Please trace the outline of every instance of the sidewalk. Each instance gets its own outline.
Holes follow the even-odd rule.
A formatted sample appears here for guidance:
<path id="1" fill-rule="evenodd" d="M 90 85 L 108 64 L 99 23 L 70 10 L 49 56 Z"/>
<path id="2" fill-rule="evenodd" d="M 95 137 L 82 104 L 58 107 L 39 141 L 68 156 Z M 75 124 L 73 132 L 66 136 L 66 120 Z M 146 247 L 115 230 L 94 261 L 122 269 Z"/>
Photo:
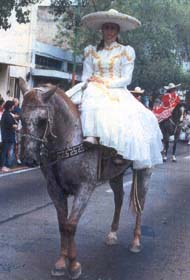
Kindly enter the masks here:
<path id="1" fill-rule="evenodd" d="M 25 166 L 21 166 L 17 165 L 19 166 L 15 166 L 10 169 L 10 171 L 6 172 L 1 171 L 1 168 L 0 171 L 0 177 L 7 176 L 5 175 L 10 175 L 12 174 L 25 172 L 31 170 L 38 169 L 39 167 L 32 168 Z"/>

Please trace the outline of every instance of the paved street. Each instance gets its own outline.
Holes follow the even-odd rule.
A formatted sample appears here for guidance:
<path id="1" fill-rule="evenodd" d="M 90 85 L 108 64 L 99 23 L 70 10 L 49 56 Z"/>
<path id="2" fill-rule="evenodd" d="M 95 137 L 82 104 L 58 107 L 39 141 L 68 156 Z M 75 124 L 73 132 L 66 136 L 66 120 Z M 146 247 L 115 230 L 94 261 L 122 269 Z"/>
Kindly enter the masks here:
<path id="1" fill-rule="evenodd" d="M 104 242 L 105 237 L 109 230 L 113 211 L 113 196 L 107 183 L 96 189 L 80 222 L 77 234 L 78 256 L 82 265 L 83 273 L 80 280 L 156 280 L 190 280 L 190 222 L 189 218 L 190 208 L 190 176 L 189 172 L 190 156 L 190 148 L 187 144 L 179 143 L 177 157 L 178 163 L 168 162 L 156 168 L 151 180 L 151 186 L 148 194 L 142 222 L 142 239 L 143 251 L 138 254 L 133 254 L 128 251 L 128 247 L 132 238 L 134 223 L 134 218 L 128 207 L 128 200 L 130 189 L 131 177 L 128 173 L 125 178 L 125 201 L 122 211 L 119 235 L 119 244 L 113 247 L 107 247 Z M 0 280 L 51 280 L 50 271 L 59 253 L 59 236 L 55 210 L 47 194 L 44 180 L 38 168 L 15 174 L 0 175 Z"/>

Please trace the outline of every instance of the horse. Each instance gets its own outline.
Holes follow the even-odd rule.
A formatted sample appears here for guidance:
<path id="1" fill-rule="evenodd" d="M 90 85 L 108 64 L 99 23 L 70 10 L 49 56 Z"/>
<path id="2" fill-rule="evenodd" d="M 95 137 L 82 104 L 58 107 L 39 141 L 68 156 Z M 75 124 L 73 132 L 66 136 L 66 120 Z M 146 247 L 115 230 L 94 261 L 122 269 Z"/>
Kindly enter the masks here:
<path id="1" fill-rule="evenodd" d="M 172 151 L 172 161 L 175 162 L 176 162 L 176 158 L 175 153 L 176 155 L 176 149 L 177 143 L 179 139 L 180 133 L 182 128 L 184 116 L 186 109 L 186 104 L 182 102 L 182 103 L 177 104 L 177 105 L 172 112 L 171 116 L 167 119 L 163 120 L 159 125 L 163 135 L 163 161 L 166 162 L 167 160 L 167 152 L 168 154 L 170 136 L 174 135 L 174 139 Z"/>
<path id="2" fill-rule="evenodd" d="M 112 149 L 99 146 L 87 147 L 84 145 L 79 111 L 62 89 L 49 83 L 38 88 L 28 89 L 26 82 L 20 77 L 19 82 L 20 88 L 23 94 L 22 110 L 21 151 L 21 158 L 23 162 L 29 166 L 34 166 L 39 165 L 47 183 L 47 190 L 56 210 L 57 214 L 60 236 L 60 254 L 51 272 L 53 276 L 69 275 L 71 279 L 78 279 L 82 272 L 81 264 L 77 261 L 77 251 L 75 241 L 75 236 L 79 220 L 84 211 L 95 188 L 102 182 L 109 181 L 114 197 L 115 206 L 111 228 L 106 238 L 107 245 L 112 245 L 117 243 L 117 232 L 119 224 L 120 213 L 124 197 L 123 182 L 124 172 L 129 168 L 131 168 L 132 162 L 127 159 L 123 164 L 117 165 L 113 160 L 114 154 Z M 141 249 L 141 221 L 142 211 L 144 207 L 146 193 L 147 193 L 152 172 L 151 167 L 139 170 L 133 170 L 133 177 L 130 196 L 131 206 L 135 209 L 136 221 L 133 239 L 130 248 L 131 252 L 139 252 Z M 74 197 L 71 209 L 72 210 L 68 211 L 68 198 L 71 194 Z"/>

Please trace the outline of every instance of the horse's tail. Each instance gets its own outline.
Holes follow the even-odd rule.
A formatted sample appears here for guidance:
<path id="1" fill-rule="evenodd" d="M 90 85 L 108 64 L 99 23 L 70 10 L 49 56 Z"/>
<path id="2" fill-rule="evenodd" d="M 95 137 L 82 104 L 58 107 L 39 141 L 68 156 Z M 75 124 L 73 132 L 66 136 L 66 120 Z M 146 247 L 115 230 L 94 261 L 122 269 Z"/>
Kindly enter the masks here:
<path id="1" fill-rule="evenodd" d="M 139 200 L 138 189 L 138 177 L 137 170 L 133 171 L 133 180 L 131 188 L 130 198 L 130 202 L 129 205 L 132 210 L 135 214 L 140 213 L 142 212 L 142 208 Z"/>

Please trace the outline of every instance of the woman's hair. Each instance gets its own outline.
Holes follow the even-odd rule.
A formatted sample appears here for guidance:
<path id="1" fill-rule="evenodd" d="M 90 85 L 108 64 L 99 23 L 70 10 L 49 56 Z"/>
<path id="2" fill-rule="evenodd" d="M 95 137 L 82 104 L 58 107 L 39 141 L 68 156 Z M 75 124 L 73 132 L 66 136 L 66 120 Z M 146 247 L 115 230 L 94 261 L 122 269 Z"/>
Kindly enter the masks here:
<path id="1" fill-rule="evenodd" d="M 98 51 L 104 49 L 104 41 L 103 38 L 97 46 L 96 50 Z M 117 36 L 116 41 L 117 43 L 118 41 L 118 43 L 123 45 L 119 40 Z"/>
<path id="2" fill-rule="evenodd" d="M 7 101 L 6 101 L 4 105 L 4 109 L 8 111 L 9 110 L 14 106 L 14 101 L 9 100 Z"/>

